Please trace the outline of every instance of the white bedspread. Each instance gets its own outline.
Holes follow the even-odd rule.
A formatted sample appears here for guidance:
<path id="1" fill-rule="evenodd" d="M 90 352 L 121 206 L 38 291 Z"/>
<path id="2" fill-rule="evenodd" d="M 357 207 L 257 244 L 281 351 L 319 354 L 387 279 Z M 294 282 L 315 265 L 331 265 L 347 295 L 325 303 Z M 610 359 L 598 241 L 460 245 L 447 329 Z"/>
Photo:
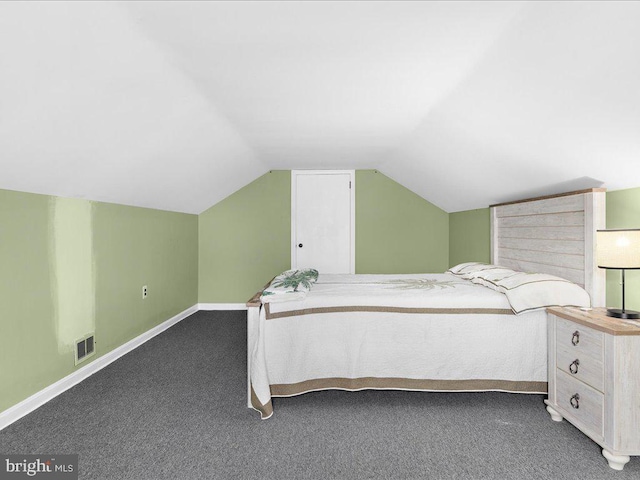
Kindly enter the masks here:
<path id="1" fill-rule="evenodd" d="M 267 419 L 272 413 L 271 397 L 290 396 L 321 389 L 402 389 L 406 390 L 477 391 L 491 390 L 536 393 L 546 393 L 546 324 L 544 310 L 515 316 L 504 294 L 449 274 L 391 275 L 322 275 L 304 299 L 262 305 L 259 320 L 250 325 L 249 337 L 251 341 L 249 364 L 253 406 Z"/>

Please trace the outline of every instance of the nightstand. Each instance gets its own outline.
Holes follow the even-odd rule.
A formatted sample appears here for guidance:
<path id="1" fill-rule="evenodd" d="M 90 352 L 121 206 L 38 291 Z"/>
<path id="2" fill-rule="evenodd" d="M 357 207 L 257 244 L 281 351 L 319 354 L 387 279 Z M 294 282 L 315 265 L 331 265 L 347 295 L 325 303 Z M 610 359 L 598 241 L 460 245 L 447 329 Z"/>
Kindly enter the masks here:
<path id="1" fill-rule="evenodd" d="M 606 316 L 606 310 L 601 308 L 585 311 L 578 308 L 564 308 L 548 308 L 548 398 L 545 402 L 552 419 L 559 422 L 564 418 L 602 447 L 602 453 L 612 469 L 622 470 L 632 455 L 640 455 L 640 324 Z"/>

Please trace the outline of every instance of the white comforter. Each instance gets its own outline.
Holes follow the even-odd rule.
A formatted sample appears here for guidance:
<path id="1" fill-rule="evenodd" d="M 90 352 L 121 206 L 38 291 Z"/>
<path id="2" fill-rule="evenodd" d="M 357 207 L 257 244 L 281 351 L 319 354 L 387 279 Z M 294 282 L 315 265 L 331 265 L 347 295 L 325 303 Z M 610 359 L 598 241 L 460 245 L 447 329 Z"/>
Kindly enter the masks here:
<path id="1" fill-rule="evenodd" d="M 492 390 L 539 393 L 546 392 L 546 326 L 544 310 L 515 316 L 504 294 L 449 274 L 391 275 L 321 275 L 311 290 L 303 299 L 262 305 L 258 321 L 249 323 L 250 355 L 249 359 L 251 403 L 267 419 L 272 413 L 271 397 L 297 395 L 311 390 L 336 389 L 358 390 L 366 388 L 420 390 Z"/>

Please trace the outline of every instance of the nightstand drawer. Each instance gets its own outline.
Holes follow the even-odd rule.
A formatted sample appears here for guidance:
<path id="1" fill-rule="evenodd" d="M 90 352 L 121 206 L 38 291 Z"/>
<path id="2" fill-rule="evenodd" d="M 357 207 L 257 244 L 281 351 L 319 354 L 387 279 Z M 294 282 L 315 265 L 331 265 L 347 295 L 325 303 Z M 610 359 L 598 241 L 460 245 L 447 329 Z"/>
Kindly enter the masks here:
<path id="1" fill-rule="evenodd" d="M 565 346 L 558 345 L 556 356 L 556 367 L 575 378 L 602 392 L 604 391 L 604 370 L 602 356 L 589 355 L 574 348 Z"/>
<path id="2" fill-rule="evenodd" d="M 579 428 L 588 430 L 601 439 L 603 436 L 604 398 L 603 394 L 567 374 L 560 370 L 556 370 L 557 378 L 556 376 L 557 405 L 568 413 L 567 418 Z"/>
<path id="3" fill-rule="evenodd" d="M 556 317 L 556 340 L 558 348 L 566 347 L 576 355 L 582 356 L 587 355 L 592 357 L 602 363 L 603 357 L 603 333 L 559 317 Z"/>

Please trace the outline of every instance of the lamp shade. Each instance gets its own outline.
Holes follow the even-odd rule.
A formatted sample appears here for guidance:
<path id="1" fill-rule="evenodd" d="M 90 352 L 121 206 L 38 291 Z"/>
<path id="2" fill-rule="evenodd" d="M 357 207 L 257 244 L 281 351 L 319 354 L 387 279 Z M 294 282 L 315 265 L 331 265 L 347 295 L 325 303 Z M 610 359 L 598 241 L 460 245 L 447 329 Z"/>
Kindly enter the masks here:
<path id="1" fill-rule="evenodd" d="M 630 229 L 624 230 L 597 230 L 597 264 L 600 268 L 623 269 L 640 269 L 640 229 Z"/>

